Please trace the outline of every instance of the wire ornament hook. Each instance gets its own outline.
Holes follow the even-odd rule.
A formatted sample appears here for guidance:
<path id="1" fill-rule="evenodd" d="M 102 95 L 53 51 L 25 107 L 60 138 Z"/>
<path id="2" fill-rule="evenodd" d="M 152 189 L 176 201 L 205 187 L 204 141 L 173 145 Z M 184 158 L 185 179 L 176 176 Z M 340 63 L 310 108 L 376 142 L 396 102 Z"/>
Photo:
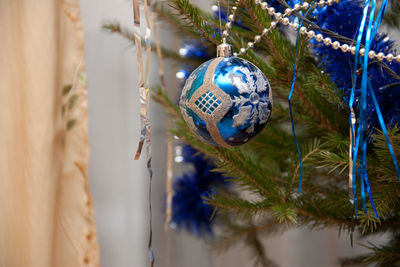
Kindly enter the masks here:
<path id="1" fill-rule="evenodd" d="M 220 32 L 222 36 L 222 27 L 221 12 L 220 1 L 217 1 L 218 6 L 219 18 Z M 221 39 L 223 40 L 223 44 L 227 43 L 226 42 L 226 38 L 224 37 Z"/>

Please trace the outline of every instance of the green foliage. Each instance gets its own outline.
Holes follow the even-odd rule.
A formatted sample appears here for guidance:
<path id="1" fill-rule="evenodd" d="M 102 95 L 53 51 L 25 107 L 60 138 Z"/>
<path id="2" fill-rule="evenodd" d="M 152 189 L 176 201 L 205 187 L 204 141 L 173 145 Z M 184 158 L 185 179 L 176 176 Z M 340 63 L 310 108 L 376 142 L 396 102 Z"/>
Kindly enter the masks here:
<path id="1" fill-rule="evenodd" d="M 363 262 L 368 263 L 377 263 L 381 266 L 400 266 L 399 258 L 400 256 L 400 236 L 398 236 L 386 246 L 377 246 L 370 243 L 369 242 L 369 246 L 365 246 L 374 252 L 366 256 Z"/>
<path id="2" fill-rule="evenodd" d="M 168 2 L 169 6 L 175 9 L 176 13 L 169 14 L 177 18 L 181 18 L 185 23 L 179 23 L 178 25 L 184 28 L 188 31 L 192 33 L 197 36 L 199 31 L 203 37 L 207 39 L 209 43 L 217 44 L 221 43 L 221 38 L 215 29 L 218 27 L 218 23 L 213 23 L 213 19 L 208 15 L 204 13 L 198 8 L 190 4 L 188 0 L 173 0 Z"/>
<path id="3" fill-rule="evenodd" d="M 384 23 L 388 26 L 394 28 L 398 28 L 400 25 L 400 20 L 398 16 L 398 15 L 400 11 L 400 2 L 398 1 L 389 1 L 389 5 L 386 13 L 384 17 Z"/>
<path id="4" fill-rule="evenodd" d="M 132 45 L 135 45 L 135 38 L 133 32 L 131 31 L 126 27 L 122 27 L 119 22 L 115 21 L 108 21 L 103 24 L 102 27 L 104 30 L 110 33 L 116 33 L 120 35 L 126 39 L 131 42 Z M 200 61 L 192 58 L 183 58 L 176 52 L 162 47 L 161 49 L 163 56 L 163 57 L 182 62 L 195 66 L 203 62 Z M 151 44 L 152 48 L 152 51 L 156 51 L 155 44 L 153 43 Z M 142 40 L 142 45 L 145 45 L 145 40 Z"/>
<path id="5" fill-rule="evenodd" d="M 300 36 L 297 63 L 297 81 L 294 93 L 293 105 L 296 128 L 303 155 L 304 172 L 302 194 L 296 194 L 299 180 L 299 160 L 291 131 L 287 99 L 293 74 L 294 44 L 276 28 L 244 57 L 259 67 L 267 76 L 273 89 L 274 109 L 269 123 L 256 139 L 239 148 L 227 149 L 215 147 L 199 141 L 187 127 L 176 104 L 159 88 L 154 89 L 153 98 L 164 106 L 176 124 L 171 132 L 215 161 L 217 167 L 214 171 L 220 172 L 229 177 L 233 177 L 234 189 L 206 197 L 205 201 L 214 207 L 219 214 L 218 219 L 223 230 L 217 237 L 214 247 L 224 249 L 241 242 L 247 244 L 257 257 L 255 263 L 264 266 L 272 266 L 260 241 L 260 236 L 303 225 L 312 228 L 334 227 L 349 234 L 356 230 L 364 239 L 379 233 L 392 233 L 390 242 L 383 246 L 369 245 L 370 253 L 357 258 L 343 260 L 343 264 L 360 264 L 375 263 L 381 266 L 398 266 L 400 262 L 400 189 L 384 136 L 379 132 L 371 138 L 375 141 L 369 145 L 368 172 L 375 202 L 380 218 L 375 218 L 370 207 L 365 215 L 359 202 L 358 220 L 354 220 L 354 206 L 350 203 L 348 189 L 349 142 L 348 111 L 341 101 L 342 97 L 328 75 L 321 72 L 309 51 L 308 40 Z M 156 5 L 154 11 L 178 33 L 200 40 L 207 46 L 214 49 L 221 40 L 216 30 L 220 26 L 212 17 L 190 4 L 188 0 L 167 0 L 164 5 Z M 229 41 L 236 51 L 271 24 L 270 17 L 251 0 L 240 1 L 237 16 L 248 30 L 234 26 L 231 31 Z M 133 34 L 114 23 L 104 25 L 107 30 L 118 33 L 133 42 Z M 395 151 L 400 151 L 400 138 L 399 129 L 392 129 L 389 134 Z M 174 60 L 189 60 L 179 57 L 175 52 L 164 49 L 164 56 Z M 392 1 L 392 8 L 398 4 Z"/>

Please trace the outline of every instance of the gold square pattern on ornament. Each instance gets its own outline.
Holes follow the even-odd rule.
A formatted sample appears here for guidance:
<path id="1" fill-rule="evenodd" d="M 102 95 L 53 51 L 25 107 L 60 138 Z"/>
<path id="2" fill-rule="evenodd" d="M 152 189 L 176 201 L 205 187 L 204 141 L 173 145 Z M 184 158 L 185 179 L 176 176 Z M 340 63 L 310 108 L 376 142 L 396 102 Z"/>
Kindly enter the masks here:
<path id="1" fill-rule="evenodd" d="M 196 90 L 189 101 L 188 106 L 191 109 L 202 119 L 206 122 L 206 126 L 209 133 L 214 142 L 223 147 L 232 147 L 227 143 L 225 142 L 219 132 L 217 125 L 229 110 L 233 104 L 231 97 L 215 84 L 213 81 L 215 71 L 218 65 L 224 58 L 220 57 L 213 60 L 206 71 L 203 84 Z"/>

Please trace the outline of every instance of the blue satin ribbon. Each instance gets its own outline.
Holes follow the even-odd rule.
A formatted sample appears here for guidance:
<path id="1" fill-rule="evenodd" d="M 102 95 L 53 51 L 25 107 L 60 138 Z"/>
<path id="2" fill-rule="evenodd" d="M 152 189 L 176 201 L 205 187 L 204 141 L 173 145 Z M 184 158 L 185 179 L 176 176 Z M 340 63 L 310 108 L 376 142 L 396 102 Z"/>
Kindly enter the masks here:
<path id="1" fill-rule="evenodd" d="M 354 96 L 357 79 L 356 69 L 357 70 L 358 69 L 359 51 L 365 26 L 368 10 L 369 4 L 369 0 L 366 0 L 365 5 L 363 11 L 363 15 L 360 26 L 358 32 L 356 47 L 355 54 L 354 68 L 353 75 L 353 84 L 351 93 L 349 101 L 349 107 L 353 109 L 354 100 Z"/>
<path id="2" fill-rule="evenodd" d="M 300 23 L 297 31 L 296 42 L 295 50 L 294 65 L 294 71 L 291 88 L 289 93 L 288 100 L 290 115 L 291 121 L 292 131 L 298 154 L 299 160 L 300 172 L 300 176 L 298 189 L 298 193 L 302 193 L 301 192 L 303 173 L 303 168 L 302 157 L 300 148 L 296 135 L 294 121 L 292 109 L 291 99 L 294 91 L 295 81 L 296 81 L 297 67 L 296 68 L 297 62 L 298 41 L 300 33 L 300 28 L 302 27 L 304 19 L 305 19 L 309 12 L 314 6 L 314 4 L 308 8 Z"/>
<path id="3" fill-rule="evenodd" d="M 349 104 L 350 109 L 353 110 L 354 99 L 354 95 L 357 79 L 356 69 L 358 69 L 359 55 L 359 50 L 363 36 L 366 22 L 368 17 L 368 26 L 366 30 L 365 45 L 365 52 L 362 64 L 361 94 L 359 110 L 360 114 L 356 143 L 353 142 L 354 138 L 352 138 L 352 145 L 351 143 L 353 159 L 353 193 L 356 194 L 356 181 L 357 153 L 360 147 L 360 172 L 361 194 L 365 214 L 366 210 L 365 192 L 367 192 L 373 210 L 376 217 L 379 217 L 375 207 L 369 183 L 367 172 L 367 164 L 366 160 L 367 154 L 367 139 L 366 135 L 367 127 L 367 119 L 366 115 L 367 103 L 367 89 L 370 91 L 381 127 L 385 137 L 396 171 L 400 183 L 400 172 L 394 151 L 389 139 L 386 127 L 377 101 L 370 82 L 368 78 L 368 64 L 369 58 L 368 54 L 370 50 L 371 44 L 375 37 L 379 28 L 388 5 L 388 0 L 384 0 L 375 20 L 374 19 L 376 3 L 376 0 L 372 0 L 372 5 L 370 0 L 366 0 L 363 12 L 363 17 L 361 21 L 357 39 L 353 77 L 353 84 Z M 352 136 L 353 137 L 355 126 L 350 120 L 350 124 Z M 357 208 L 356 195 L 354 203 L 355 209 L 355 215 L 357 219 Z M 368 11 L 371 3 L 370 14 L 368 15 Z"/>
<path id="4" fill-rule="evenodd" d="M 353 161 L 353 178 L 352 185 L 354 201 L 355 213 L 355 219 L 357 219 L 357 198 L 356 181 L 356 172 L 357 166 L 356 166 Z M 358 135 L 355 142 L 353 152 L 352 150 L 353 159 L 358 157 L 357 156 L 358 149 L 359 143 L 359 139 L 360 141 L 359 135 Z"/>
<path id="5" fill-rule="evenodd" d="M 369 184 L 367 173 L 367 145 L 368 141 L 366 136 L 367 128 L 367 93 L 368 71 L 368 66 L 369 56 L 368 54 L 370 50 L 371 44 L 375 36 L 371 36 L 372 28 L 375 12 L 376 4 L 376 0 L 372 0 L 372 4 L 370 12 L 366 34 L 365 49 L 363 64 L 363 68 L 361 85 L 360 120 L 361 131 L 360 136 L 360 149 L 361 147 L 360 162 L 361 180 L 367 184 Z M 362 197 L 364 209 L 364 213 L 367 213 L 365 197 L 365 193 L 362 183 Z M 370 201 L 372 206 L 374 206 L 373 200 L 371 196 Z M 378 217 L 376 210 L 374 210 L 375 216 Z"/>
<path id="6" fill-rule="evenodd" d="M 369 5 L 369 0 L 366 0 L 365 5 L 363 11 L 363 15 L 358 32 L 356 47 L 355 52 L 355 56 L 353 76 L 353 84 L 349 101 L 349 107 L 352 112 L 353 110 L 355 90 L 357 81 L 357 77 L 356 70 L 358 69 L 359 51 L 364 31 Z M 357 203 L 356 180 L 357 156 L 360 136 L 359 133 L 361 132 L 357 128 L 357 135 L 356 139 L 358 140 L 354 143 L 355 138 L 354 134 L 356 133 L 355 125 L 352 121 L 352 115 L 350 113 L 349 122 L 351 129 L 352 139 L 351 137 L 352 143 L 351 145 L 352 151 L 353 173 L 352 176 L 353 182 L 352 184 L 353 188 L 353 192 L 355 212 L 355 217 L 357 220 Z"/>
<path id="7" fill-rule="evenodd" d="M 386 11 L 388 4 L 388 0 L 385 0 L 382 4 L 373 27 L 373 31 L 372 35 L 374 39 L 375 37 L 383 19 L 383 17 Z"/>

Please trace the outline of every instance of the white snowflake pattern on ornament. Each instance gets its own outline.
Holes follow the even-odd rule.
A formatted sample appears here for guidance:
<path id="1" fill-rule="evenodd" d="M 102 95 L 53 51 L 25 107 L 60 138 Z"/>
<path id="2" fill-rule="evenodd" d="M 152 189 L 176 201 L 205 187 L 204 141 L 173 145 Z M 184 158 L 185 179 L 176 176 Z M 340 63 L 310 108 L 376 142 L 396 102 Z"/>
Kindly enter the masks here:
<path id="1" fill-rule="evenodd" d="M 240 96 L 235 96 L 233 100 L 234 105 L 239 108 L 239 113 L 233 116 L 233 126 L 236 127 L 241 126 L 249 122 L 251 126 L 247 128 L 246 132 L 250 134 L 254 132 L 254 128 L 257 122 L 257 119 L 260 119 L 259 123 L 261 124 L 266 123 L 270 115 L 270 111 L 268 108 L 269 98 L 264 95 L 260 97 L 259 93 L 266 91 L 269 87 L 268 81 L 263 78 L 262 72 L 258 69 L 251 73 L 248 68 L 242 67 L 234 67 L 232 72 L 229 76 L 232 85 L 238 89 Z M 248 94 L 248 96 L 244 96 L 243 94 Z"/>

